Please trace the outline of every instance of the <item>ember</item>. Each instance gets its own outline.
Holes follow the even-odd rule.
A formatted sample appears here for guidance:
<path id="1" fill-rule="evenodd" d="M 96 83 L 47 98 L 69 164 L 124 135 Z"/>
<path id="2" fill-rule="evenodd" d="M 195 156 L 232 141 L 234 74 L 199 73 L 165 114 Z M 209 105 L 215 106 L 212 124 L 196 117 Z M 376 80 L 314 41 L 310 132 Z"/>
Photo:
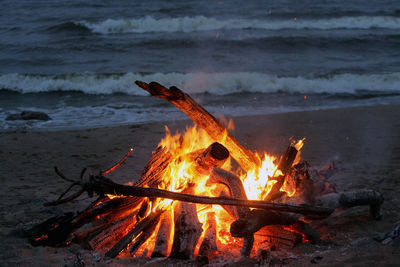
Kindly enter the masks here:
<path id="1" fill-rule="evenodd" d="M 187 114 L 200 128 L 195 126 L 188 128 L 182 133 L 172 134 L 166 126 L 166 136 L 161 140 L 135 186 L 126 186 L 115 183 L 105 177 L 109 173 L 116 170 L 128 157 L 132 150 L 118 163 L 98 176 L 91 175 L 89 181 L 83 180 L 84 170 L 79 181 L 69 179 L 56 169 L 59 176 L 73 184 L 58 199 L 47 205 L 56 205 L 73 200 L 86 191 L 90 195 L 96 194 L 100 197 L 81 214 L 52 218 L 30 230 L 30 240 L 35 245 L 65 245 L 73 241 L 95 250 L 104 251 L 104 255 L 112 258 L 129 251 L 131 256 L 168 257 L 182 259 L 196 258 L 205 263 L 220 252 L 237 248 L 243 258 L 255 254 L 254 245 L 266 243 L 270 245 L 292 247 L 301 242 L 316 242 L 320 236 L 306 222 L 304 215 L 309 219 L 320 219 L 329 215 L 336 207 L 350 207 L 356 205 L 369 205 L 371 214 L 375 218 L 379 218 L 383 199 L 380 193 L 372 190 L 338 193 L 333 190 L 320 189 L 320 181 L 324 184 L 329 172 L 324 172 L 324 178 L 311 178 L 308 164 L 301 160 L 300 153 L 306 139 L 292 140 L 286 151 L 280 159 L 265 153 L 253 153 L 237 142 L 219 122 L 192 99 L 176 87 L 166 88 L 154 82 L 149 84 L 137 82 L 139 86 L 148 91 L 154 96 L 166 99 Z M 74 185 L 80 187 L 78 192 L 68 197 L 64 197 Z"/>

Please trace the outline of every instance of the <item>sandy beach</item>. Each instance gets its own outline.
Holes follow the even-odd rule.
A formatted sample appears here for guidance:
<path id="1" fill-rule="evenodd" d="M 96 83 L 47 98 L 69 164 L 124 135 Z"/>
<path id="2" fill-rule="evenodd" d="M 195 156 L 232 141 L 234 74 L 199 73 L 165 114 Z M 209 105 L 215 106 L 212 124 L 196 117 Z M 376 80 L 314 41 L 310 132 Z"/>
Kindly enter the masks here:
<path id="1" fill-rule="evenodd" d="M 377 266 L 395 266 L 400 263 L 400 242 L 387 245 L 372 240 L 377 234 L 391 232 L 400 222 L 400 106 L 387 106 L 365 107 L 298 112 L 258 116 L 234 117 L 235 129 L 232 133 L 242 144 L 254 151 L 266 151 L 271 154 L 279 156 L 284 152 L 290 137 L 307 137 L 301 156 L 314 167 L 322 166 L 331 161 L 336 163 L 338 171 L 330 180 L 336 184 L 339 191 L 367 188 L 378 190 L 384 195 L 383 218 L 379 221 L 370 220 L 367 207 L 359 207 L 335 213 L 325 220 L 317 223 L 314 228 L 322 234 L 322 241 L 318 244 L 301 244 L 285 254 L 284 263 L 295 266 L 307 266 L 314 262 L 319 265 L 334 266 L 364 266 L 373 264 Z M 88 167 L 92 174 L 114 165 L 131 147 L 135 147 L 133 155 L 120 169 L 110 175 L 115 182 L 126 183 L 135 181 L 138 175 L 165 132 L 164 125 L 168 126 L 172 132 L 183 129 L 191 121 L 170 121 L 163 123 L 154 123 L 116 127 L 67 131 L 39 132 L 0 132 L 1 191 L 0 212 L 0 266 L 75 266 L 77 252 L 81 254 L 86 266 L 115 266 L 136 264 L 133 259 L 115 259 L 110 262 L 102 260 L 95 262 L 91 251 L 87 251 L 76 245 L 66 248 L 32 247 L 22 233 L 22 229 L 26 228 L 65 211 L 83 209 L 88 203 L 88 199 L 57 207 L 45 208 L 43 203 L 57 198 L 66 188 L 67 184 L 55 175 L 53 167 L 57 166 L 69 177 L 77 177 L 83 167 Z"/>

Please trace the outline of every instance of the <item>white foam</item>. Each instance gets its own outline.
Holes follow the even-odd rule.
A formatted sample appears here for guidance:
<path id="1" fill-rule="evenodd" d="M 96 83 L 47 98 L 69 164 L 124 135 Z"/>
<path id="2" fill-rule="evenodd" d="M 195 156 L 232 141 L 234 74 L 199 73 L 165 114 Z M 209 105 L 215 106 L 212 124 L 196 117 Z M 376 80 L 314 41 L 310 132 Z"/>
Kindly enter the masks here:
<path id="1" fill-rule="evenodd" d="M 377 28 L 400 29 L 400 18 L 391 16 L 370 16 L 344 17 L 324 19 L 307 19 L 295 18 L 284 20 L 264 20 L 234 19 L 220 20 L 203 16 L 188 17 L 166 18 L 158 19 L 148 16 L 142 18 L 128 19 L 109 19 L 98 22 L 80 21 L 75 24 L 83 25 L 96 33 L 104 34 L 127 33 L 164 32 L 186 32 L 205 31 L 227 29 L 245 29 L 249 28 L 256 29 L 274 30 L 287 29 L 319 29 L 323 30 L 336 29 L 364 29 Z"/>
<path id="2" fill-rule="evenodd" d="M 241 72 L 237 73 L 158 73 L 148 74 L 128 73 L 120 75 L 111 75 L 88 73 L 64 75 L 60 76 L 50 75 L 46 76 L 40 75 L 6 74 L 0 75 L 0 88 L 7 89 L 23 93 L 31 93 L 61 91 L 78 91 L 88 94 L 104 94 L 123 93 L 131 95 L 147 95 L 147 93 L 134 84 L 137 79 L 146 82 L 156 81 L 166 86 L 174 85 L 190 93 L 209 93 L 221 95 L 244 92 L 273 93 L 277 92 L 298 93 L 326 93 L 330 94 L 341 93 L 357 94 L 359 90 L 382 92 L 400 92 L 400 72 L 381 74 L 341 74 L 324 77 L 283 77 L 262 73 Z"/>

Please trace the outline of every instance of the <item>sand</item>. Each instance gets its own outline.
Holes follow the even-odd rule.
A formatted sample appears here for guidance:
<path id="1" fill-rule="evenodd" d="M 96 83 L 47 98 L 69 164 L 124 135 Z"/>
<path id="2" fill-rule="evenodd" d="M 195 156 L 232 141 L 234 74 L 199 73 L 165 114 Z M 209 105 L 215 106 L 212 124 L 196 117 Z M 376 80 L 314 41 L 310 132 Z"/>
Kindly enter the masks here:
<path id="1" fill-rule="evenodd" d="M 345 211 L 338 211 L 322 222 L 315 224 L 316 229 L 322 234 L 323 242 L 315 245 L 301 244 L 292 250 L 283 252 L 282 262 L 286 264 L 307 266 L 313 263 L 330 266 L 357 265 L 393 265 L 400 264 L 400 242 L 384 245 L 371 239 L 379 234 L 392 231 L 400 222 L 400 106 L 377 106 L 288 113 L 269 115 L 240 117 L 234 118 L 236 129 L 232 134 L 245 146 L 255 151 L 267 151 L 271 154 L 279 155 L 283 153 L 290 137 L 307 137 L 302 153 L 303 158 L 315 167 L 321 166 L 330 161 L 334 160 L 339 170 L 331 179 L 340 191 L 365 188 L 370 188 L 380 191 L 385 197 L 383 208 L 383 219 L 379 221 L 370 220 L 366 207 L 353 208 Z M 107 128 L 66 131 L 40 132 L 0 132 L 0 177 L 1 181 L 0 222 L 0 266 L 78 266 L 77 256 L 78 252 L 87 266 L 122 266 L 136 263 L 130 259 L 115 259 L 110 262 L 102 260 L 96 262 L 92 252 L 83 249 L 76 245 L 66 248 L 32 247 L 22 233 L 23 229 L 68 210 L 78 210 L 86 206 L 89 199 L 58 207 L 46 208 L 41 205 L 47 201 L 54 200 L 66 187 L 66 183 L 58 178 L 53 171 L 53 166 L 57 166 L 69 177 L 77 177 L 83 167 L 88 167 L 93 174 L 103 170 L 117 162 L 133 145 L 135 154 L 119 169 L 110 176 L 115 182 L 126 183 L 134 181 L 160 140 L 164 135 L 164 124 L 168 125 L 173 131 L 184 128 L 189 121 L 170 121 L 163 123 L 155 123 Z"/>

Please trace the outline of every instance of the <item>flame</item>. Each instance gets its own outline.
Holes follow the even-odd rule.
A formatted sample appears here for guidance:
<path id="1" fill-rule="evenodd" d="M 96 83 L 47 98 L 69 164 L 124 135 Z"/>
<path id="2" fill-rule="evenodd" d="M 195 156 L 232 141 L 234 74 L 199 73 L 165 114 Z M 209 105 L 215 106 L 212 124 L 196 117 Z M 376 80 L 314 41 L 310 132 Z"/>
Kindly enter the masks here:
<path id="1" fill-rule="evenodd" d="M 195 126 L 187 127 L 183 133 L 177 132 L 173 136 L 168 127 L 165 126 L 166 136 L 160 141 L 159 145 L 165 148 L 172 156 L 172 161 L 168 166 L 162 181 L 159 185 L 158 188 L 176 192 L 182 192 L 190 184 L 195 184 L 193 193 L 197 195 L 218 197 L 222 194 L 229 196 L 225 186 L 221 184 L 215 184 L 207 186 L 208 175 L 204 175 L 196 170 L 195 157 L 215 141 L 209 137 L 205 131 Z M 266 153 L 256 154 L 261 163 L 259 167 L 242 174 L 239 176 L 242 181 L 248 199 L 257 200 L 262 200 L 267 196 L 273 186 L 277 181 L 273 178 L 282 175 L 281 171 L 277 169 L 277 158 Z M 200 238 L 195 251 L 198 251 L 200 245 L 205 233 L 205 229 L 208 227 L 207 220 L 207 214 L 213 213 L 216 220 L 217 246 L 234 245 L 241 245 L 241 238 L 233 238 L 229 231 L 231 223 L 235 220 L 224 208 L 218 205 L 206 205 L 196 204 L 198 217 L 203 226 L 203 232 Z M 150 201 L 151 206 L 147 215 L 158 210 L 165 210 L 170 213 L 174 208 L 175 204 L 173 200 L 165 199 L 156 199 L 153 203 Z M 147 240 L 144 247 L 150 248 L 154 246 L 157 231 L 154 231 L 152 237 Z M 232 167 L 229 159 L 221 168 L 237 173 Z M 293 144 L 297 150 L 300 150 L 304 143 L 304 138 Z M 283 186 L 284 190 L 290 195 L 296 193 Z M 232 122 L 229 122 L 230 128 L 234 128 Z M 143 253 L 141 248 L 136 254 Z M 224 136 L 222 139 L 217 141 L 223 142 Z M 151 248 L 146 254 L 150 253 Z"/>
<path id="2" fill-rule="evenodd" d="M 277 176 L 282 173 L 277 169 L 277 165 L 275 163 L 277 158 L 269 155 L 265 153 L 261 159 L 257 153 L 256 156 L 260 159 L 261 167 L 251 170 L 245 174 L 240 177 L 243 182 L 244 189 L 248 198 L 253 200 L 262 199 L 269 193 L 272 187 L 277 181 L 269 178 L 272 177 Z"/>

